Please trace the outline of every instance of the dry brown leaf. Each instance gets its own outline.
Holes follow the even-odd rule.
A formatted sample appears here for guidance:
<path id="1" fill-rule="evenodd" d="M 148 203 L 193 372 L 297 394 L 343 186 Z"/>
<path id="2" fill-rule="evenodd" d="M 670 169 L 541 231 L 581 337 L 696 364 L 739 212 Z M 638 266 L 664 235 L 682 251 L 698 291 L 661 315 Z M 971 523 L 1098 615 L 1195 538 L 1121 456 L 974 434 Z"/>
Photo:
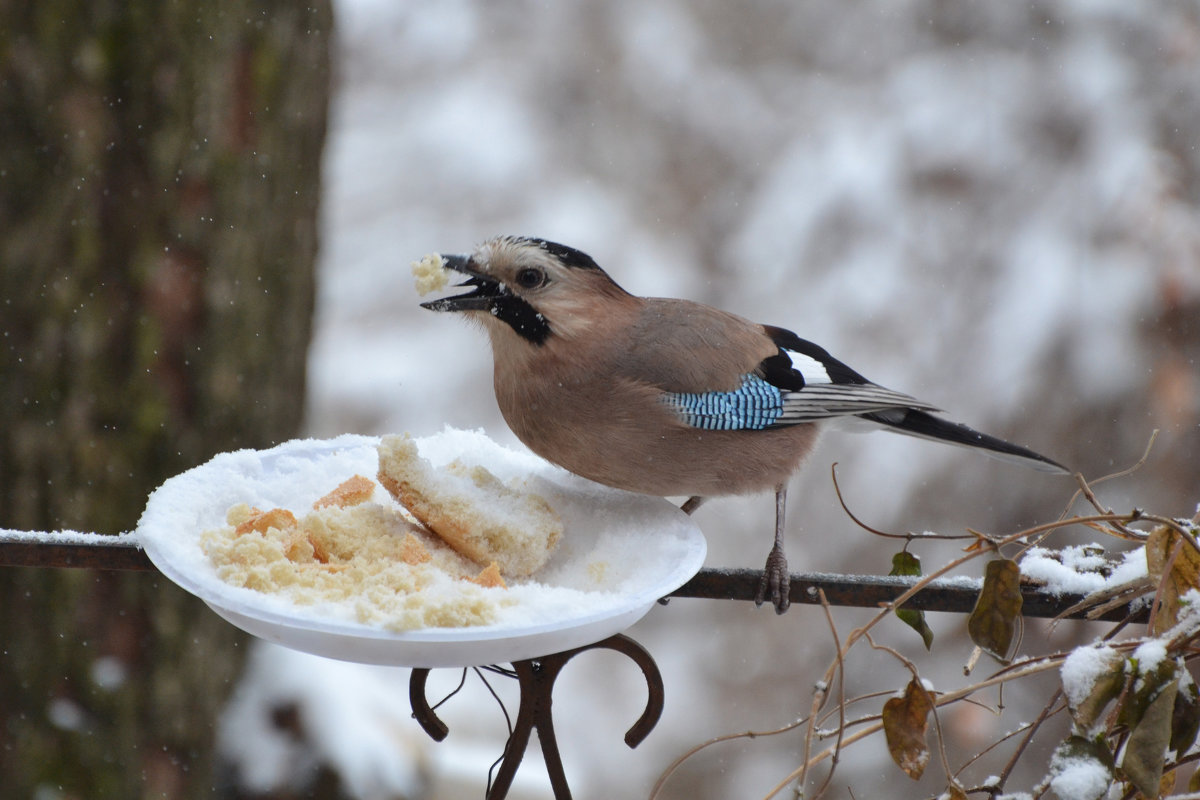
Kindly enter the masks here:
<path id="1" fill-rule="evenodd" d="M 1172 793 L 1176 784 L 1177 772 L 1173 770 L 1163 775 L 1159 785 L 1157 797 L 1164 797 Z M 1143 798 L 1146 796 L 1139 793 L 1138 798 Z"/>
<path id="2" fill-rule="evenodd" d="M 1019 585 L 1020 571 L 1016 562 L 1009 559 L 996 559 L 987 563 L 982 589 L 968 620 L 968 633 L 975 644 L 999 660 L 1006 662 L 1014 640 L 1021 612 L 1022 598 Z"/>
<path id="3" fill-rule="evenodd" d="M 1150 635 L 1156 636 L 1171 628 L 1178 621 L 1182 603 L 1181 598 L 1191 589 L 1200 589 L 1200 553 L 1174 529 L 1163 525 L 1152 531 L 1145 545 L 1148 573 L 1160 586 L 1159 607 L 1150 625 Z"/>
<path id="4" fill-rule="evenodd" d="M 930 752 L 925 742 L 928 716 L 933 706 L 930 694 L 915 677 L 909 682 L 902 697 L 892 697 L 883 705 L 882 722 L 889 751 L 896 764 L 910 777 L 915 780 L 920 778 L 930 758 Z"/>

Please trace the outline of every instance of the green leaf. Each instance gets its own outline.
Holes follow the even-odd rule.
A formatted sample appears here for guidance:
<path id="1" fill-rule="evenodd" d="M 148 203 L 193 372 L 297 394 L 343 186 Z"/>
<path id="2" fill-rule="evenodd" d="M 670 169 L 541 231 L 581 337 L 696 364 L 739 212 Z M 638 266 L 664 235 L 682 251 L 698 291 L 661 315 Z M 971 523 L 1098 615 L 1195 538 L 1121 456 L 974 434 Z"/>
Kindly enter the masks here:
<path id="1" fill-rule="evenodd" d="M 925 619 L 924 611 L 912 609 L 898 608 L 894 611 L 898 618 L 920 635 L 927 650 L 931 650 L 934 634 Z M 922 576 L 920 558 L 906 551 L 902 551 L 895 554 L 892 559 L 892 568 L 888 575 L 895 576 Z"/>
<path id="2" fill-rule="evenodd" d="M 995 559 L 987 564 L 982 589 L 968 620 L 968 633 L 975 644 L 999 660 L 1006 661 L 1013 644 L 1022 607 L 1022 597 L 1019 586 L 1020 570 L 1016 562 L 1009 559 Z"/>

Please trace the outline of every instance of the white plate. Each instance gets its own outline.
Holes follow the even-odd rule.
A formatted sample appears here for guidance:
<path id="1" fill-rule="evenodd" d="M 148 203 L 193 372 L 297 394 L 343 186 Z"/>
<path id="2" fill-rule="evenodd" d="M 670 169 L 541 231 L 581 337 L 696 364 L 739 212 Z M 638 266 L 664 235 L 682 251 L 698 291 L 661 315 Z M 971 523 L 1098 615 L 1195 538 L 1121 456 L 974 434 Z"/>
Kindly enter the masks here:
<path id="1" fill-rule="evenodd" d="M 267 450 L 229 452 L 167 481 L 152 493 L 137 529 L 137 537 L 155 566 L 175 583 L 204 600 L 215 612 L 250 634 L 302 651 L 343 660 L 394 666 L 439 667 L 505 663 L 554 653 L 593 643 L 626 629 L 646 614 L 659 598 L 679 587 L 702 567 L 706 551 L 705 539 L 689 517 L 665 500 L 609 489 L 573 476 L 528 453 L 503 448 L 479 432 L 448 430 L 416 441 L 422 455 L 437 466 L 462 455 L 482 464 L 502 479 L 527 475 L 564 520 L 564 538 L 549 563 L 534 577 L 549 588 L 520 587 L 519 619 L 483 627 L 424 629 L 399 633 L 358 623 L 346 615 L 294 605 L 289 600 L 224 583 L 199 545 L 201 532 L 224 525 L 227 508 L 237 503 L 302 510 L 352 474 L 376 475 L 378 438 L 348 435 L 329 440 L 295 440 Z"/>

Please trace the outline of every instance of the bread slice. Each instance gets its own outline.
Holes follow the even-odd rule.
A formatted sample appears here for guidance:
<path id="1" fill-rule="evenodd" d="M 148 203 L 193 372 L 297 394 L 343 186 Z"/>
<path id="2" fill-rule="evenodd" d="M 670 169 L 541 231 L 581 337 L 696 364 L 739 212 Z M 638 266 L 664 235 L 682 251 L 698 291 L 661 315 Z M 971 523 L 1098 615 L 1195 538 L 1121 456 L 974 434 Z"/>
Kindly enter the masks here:
<path id="1" fill-rule="evenodd" d="M 547 501 L 537 494 L 504 484 L 482 466 L 469 466 L 457 461 L 440 470 L 435 470 L 419 454 L 415 442 L 407 434 L 384 436 L 379 447 L 379 483 L 423 524 L 461 554 L 485 566 L 494 561 L 502 575 L 525 578 L 540 569 L 549 559 L 563 532 L 562 521 Z"/>

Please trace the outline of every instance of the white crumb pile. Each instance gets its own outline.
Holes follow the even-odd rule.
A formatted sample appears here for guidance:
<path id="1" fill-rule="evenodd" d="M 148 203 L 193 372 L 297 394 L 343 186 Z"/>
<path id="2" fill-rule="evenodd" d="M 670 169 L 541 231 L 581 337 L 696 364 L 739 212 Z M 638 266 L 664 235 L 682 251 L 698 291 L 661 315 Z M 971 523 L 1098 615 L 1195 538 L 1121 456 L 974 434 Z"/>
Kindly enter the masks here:
<path id="1" fill-rule="evenodd" d="M 444 266 L 444 260 L 440 254 L 434 253 L 425 256 L 418 261 L 412 262 L 411 268 L 415 281 L 416 288 L 420 296 L 424 296 L 432 292 L 445 288 L 449 282 L 450 272 Z"/>
<path id="2" fill-rule="evenodd" d="M 396 505 L 370 501 L 376 485 L 358 475 L 353 479 L 369 484 L 369 491 L 345 504 L 318 502 L 312 511 L 299 516 L 286 509 L 260 510 L 241 503 L 230 508 L 226 526 L 204 532 L 200 544 L 226 583 L 283 598 L 298 606 L 341 605 L 352 610 L 356 622 L 397 631 L 434 627 L 467 627 L 493 623 L 505 598 L 485 589 L 504 586 L 495 565 L 482 566 L 463 556 L 411 520 Z"/>

